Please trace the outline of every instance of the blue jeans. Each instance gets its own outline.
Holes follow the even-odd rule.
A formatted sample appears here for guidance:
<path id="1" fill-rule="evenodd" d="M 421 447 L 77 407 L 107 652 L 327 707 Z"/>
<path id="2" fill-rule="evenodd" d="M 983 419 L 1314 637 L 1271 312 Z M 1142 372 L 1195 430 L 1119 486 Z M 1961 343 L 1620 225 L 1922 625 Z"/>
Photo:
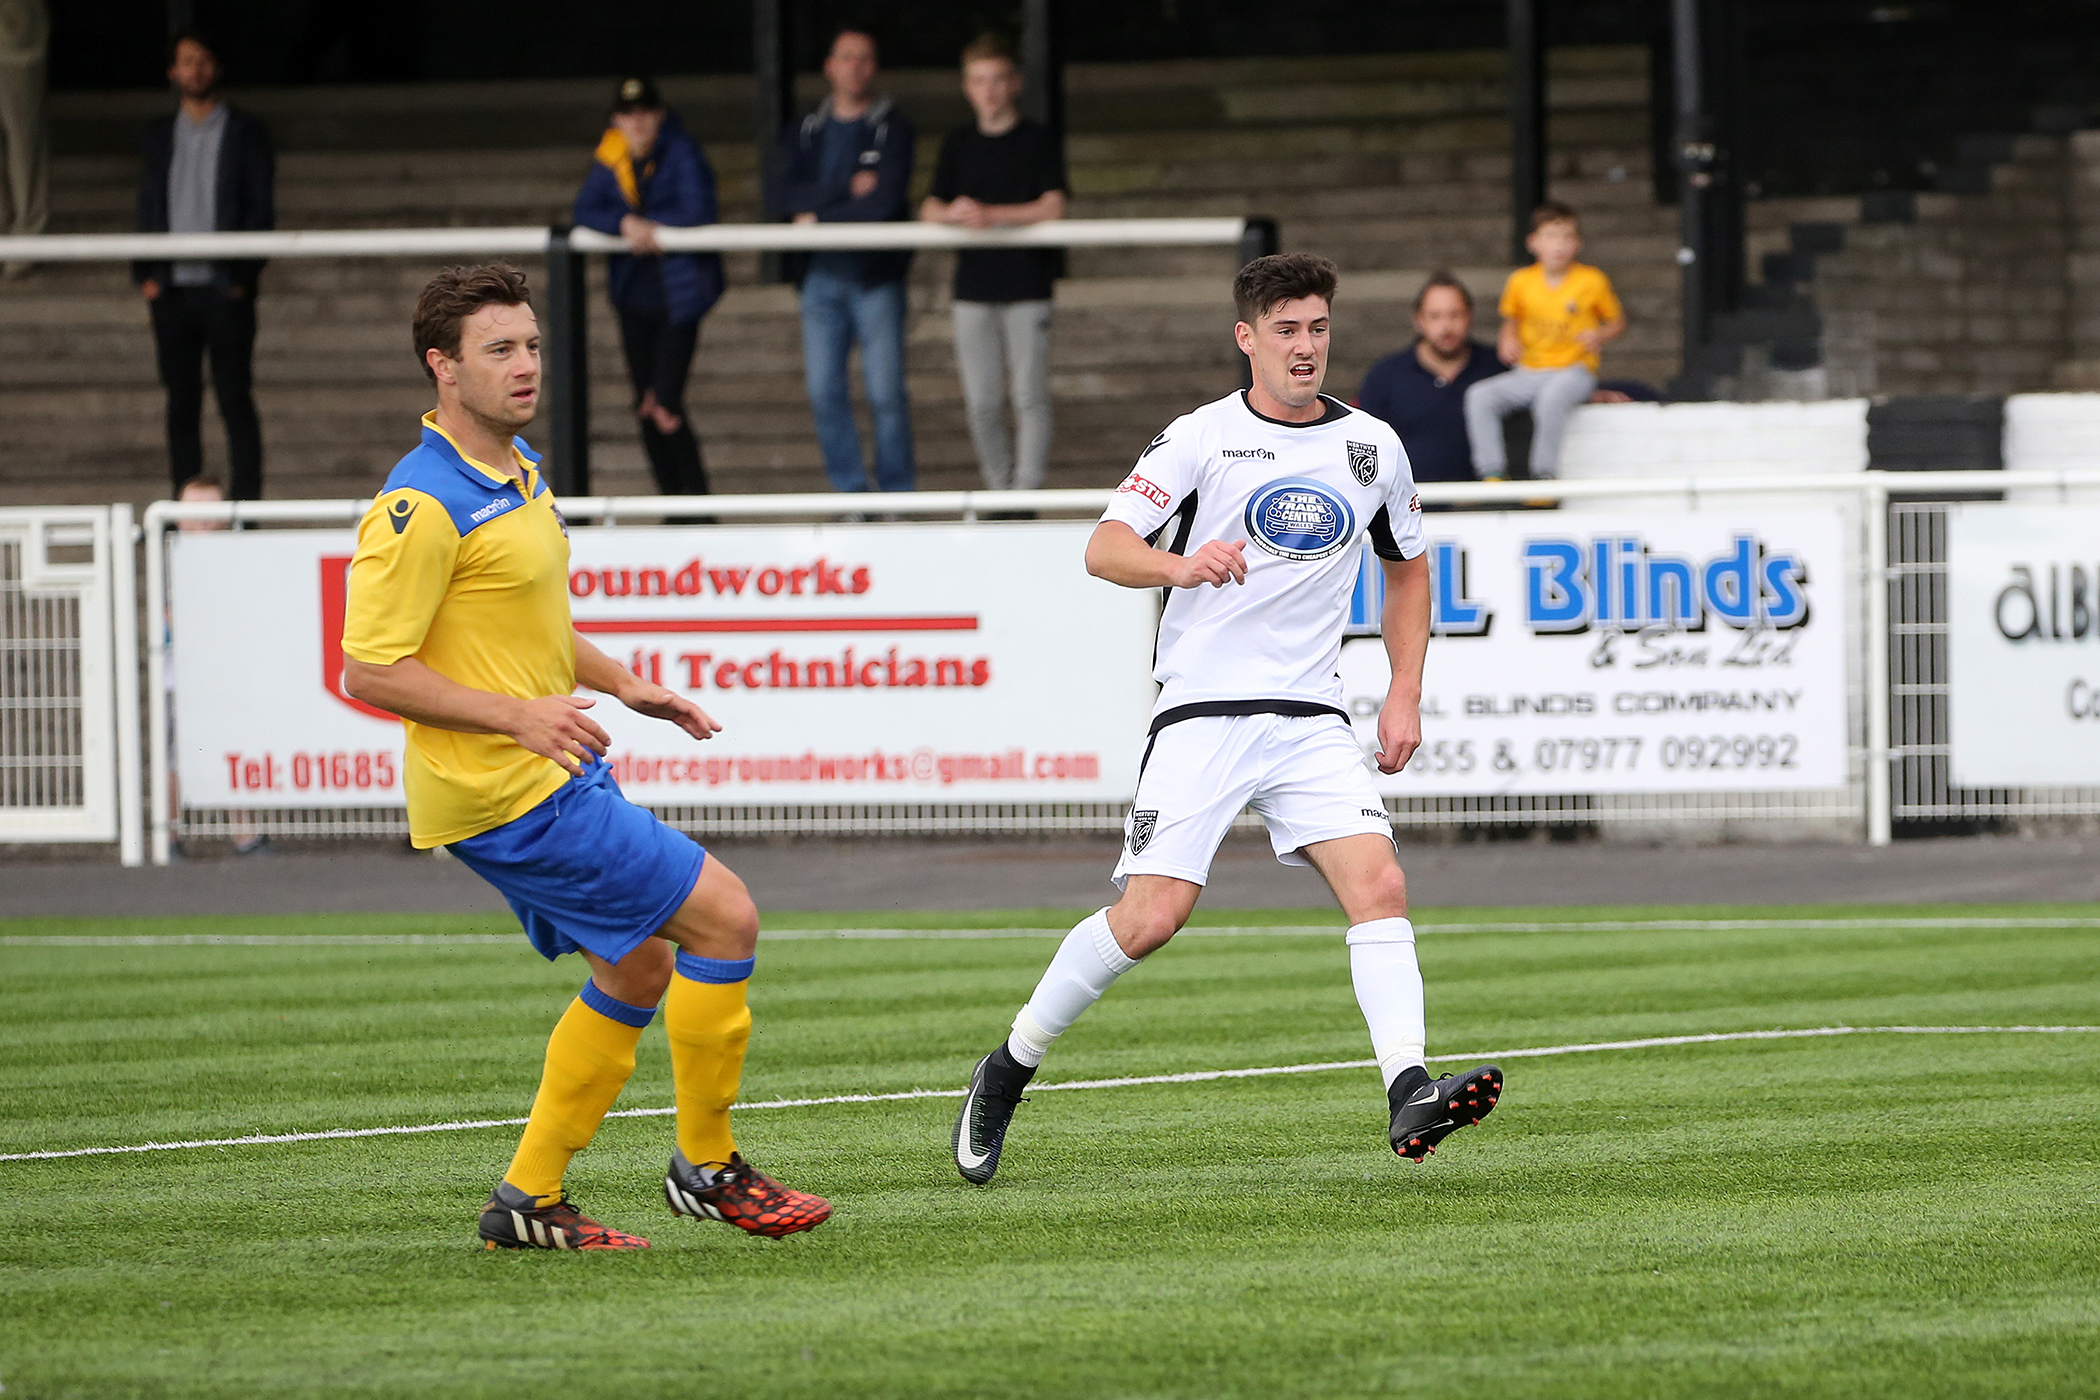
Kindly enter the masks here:
<path id="1" fill-rule="evenodd" d="M 915 488 L 914 452 L 904 369 L 905 282 L 899 281 L 863 286 L 853 279 L 812 268 L 801 290 L 801 319 L 807 385 L 826 473 L 835 489 L 846 493 L 870 489 L 850 397 L 849 354 L 856 341 L 861 349 L 863 378 L 873 420 L 876 453 L 875 478 L 880 491 L 909 491 Z"/>

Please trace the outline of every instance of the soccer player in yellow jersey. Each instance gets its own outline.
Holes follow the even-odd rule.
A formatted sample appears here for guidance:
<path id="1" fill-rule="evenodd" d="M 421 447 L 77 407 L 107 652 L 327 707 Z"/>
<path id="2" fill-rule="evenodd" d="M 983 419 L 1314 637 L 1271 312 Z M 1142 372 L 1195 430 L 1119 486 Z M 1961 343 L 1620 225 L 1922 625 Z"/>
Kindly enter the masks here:
<path id="1" fill-rule="evenodd" d="M 813 1228 L 831 1214 L 824 1198 L 781 1187 L 739 1155 L 729 1122 L 751 1025 L 747 996 L 759 916 L 741 880 L 694 842 L 623 798 L 604 759 L 609 737 L 587 712 L 598 702 L 573 694 L 579 684 L 705 741 L 721 727 L 688 699 L 630 674 L 574 630 L 569 612 L 567 529 L 519 431 L 535 416 L 540 380 L 538 331 L 523 273 L 499 265 L 443 270 L 421 292 L 413 319 L 415 350 L 436 391 L 437 409 L 423 418 L 420 445 L 400 461 L 362 521 L 351 569 L 344 644 L 346 690 L 401 717 L 407 730 L 405 786 L 413 845 L 446 848 L 503 893 L 543 957 L 581 952 L 591 976 L 552 1032 L 532 1113 L 513 1160 L 482 1212 L 478 1232 L 489 1248 L 634 1249 L 648 1242 L 583 1216 L 561 1189 L 568 1161 L 588 1143 L 634 1068 L 638 1039 L 662 1002 L 674 1076 L 677 1143 L 664 1184 L 671 1210 L 773 1237 Z"/>
<path id="2" fill-rule="evenodd" d="M 1507 476 L 1501 420 L 1519 409 L 1529 408 L 1534 420 L 1529 474 L 1535 479 L 1558 476 L 1561 442 L 1574 407 L 1588 400 L 1596 386 L 1600 347 L 1626 330 L 1626 316 L 1606 274 L 1576 260 L 1583 248 L 1576 211 L 1563 203 L 1549 201 L 1534 210 L 1526 246 L 1538 261 L 1511 274 L 1501 295 L 1498 355 L 1511 371 L 1475 383 L 1465 392 L 1464 409 L 1475 473 L 1486 480 Z"/>

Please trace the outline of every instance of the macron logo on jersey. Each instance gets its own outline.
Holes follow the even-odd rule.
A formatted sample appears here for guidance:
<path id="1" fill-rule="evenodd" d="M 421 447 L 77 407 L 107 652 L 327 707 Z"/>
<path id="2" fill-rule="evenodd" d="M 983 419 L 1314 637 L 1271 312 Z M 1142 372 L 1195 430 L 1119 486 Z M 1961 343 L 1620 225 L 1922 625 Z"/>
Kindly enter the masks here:
<path id="1" fill-rule="evenodd" d="M 477 524 L 510 509 L 515 503 L 507 497 L 494 500 L 487 505 L 471 513 L 470 519 Z"/>
<path id="2" fill-rule="evenodd" d="M 1164 488 L 1134 472 L 1115 489 L 1118 494 L 1131 493 L 1140 495 L 1155 505 L 1163 509 L 1170 506 L 1172 497 Z"/>

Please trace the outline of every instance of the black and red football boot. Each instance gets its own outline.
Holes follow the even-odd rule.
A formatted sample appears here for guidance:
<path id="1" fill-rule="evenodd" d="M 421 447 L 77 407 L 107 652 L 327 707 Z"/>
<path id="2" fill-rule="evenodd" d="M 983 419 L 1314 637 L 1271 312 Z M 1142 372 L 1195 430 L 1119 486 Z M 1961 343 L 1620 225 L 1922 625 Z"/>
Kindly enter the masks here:
<path id="1" fill-rule="evenodd" d="M 831 1217 L 831 1204 L 826 1198 L 782 1186 L 733 1152 L 729 1161 L 694 1165 L 675 1150 L 664 1183 L 667 1202 L 674 1213 L 698 1219 L 717 1220 L 763 1238 L 777 1238 L 812 1229 Z"/>
<path id="2" fill-rule="evenodd" d="M 487 1249 L 616 1250 L 646 1249 L 650 1245 L 646 1239 L 608 1227 L 584 1215 L 564 1195 L 550 1205 L 535 1206 L 536 1197 L 501 1182 L 494 1191 L 480 1217 L 478 1232 Z"/>

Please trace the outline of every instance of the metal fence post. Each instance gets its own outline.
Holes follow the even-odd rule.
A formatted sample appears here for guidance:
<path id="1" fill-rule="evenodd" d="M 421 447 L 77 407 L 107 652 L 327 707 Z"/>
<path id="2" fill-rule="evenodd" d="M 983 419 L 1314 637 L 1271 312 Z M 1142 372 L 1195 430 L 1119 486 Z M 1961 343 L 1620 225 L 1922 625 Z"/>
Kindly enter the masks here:
<path id="1" fill-rule="evenodd" d="M 1239 243 L 1239 266 L 1243 267 L 1261 257 L 1273 255 L 1280 250 L 1280 233 L 1277 219 L 1265 216 L 1251 216 L 1246 219 Z M 1242 357 L 1239 369 L 1239 389 L 1244 390 L 1251 389 L 1253 383 L 1251 362 Z"/>
<path id="2" fill-rule="evenodd" d="M 1278 253 L 1280 245 L 1280 234 L 1277 219 L 1265 216 L 1250 216 L 1245 221 L 1245 227 L 1239 242 L 1240 267 L 1256 259 Z"/>
<path id="3" fill-rule="evenodd" d="M 172 789 L 169 777 L 169 734 L 166 542 L 163 509 L 173 503 L 157 501 L 148 506 L 144 516 L 144 560 L 146 569 L 147 681 L 148 821 L 150 864 L 168 866 L 171 856 L 171 813 Z"/>
<path id="4" fill-rule="evenodd" d="M 1866 838 L 1871 847 L 1888 846 L 1892 840 L 1893 768 L 1890 757 L 1891 701 L 1889 629 L 1889 488 L 1881 474 L 1869 472 L 1861 483 L 1865 536 L 1864 676 L 1866 735 L 1865 812 Z"/>
<path id="5" fill-rule="evenodd" d="M 1525 245 L 1532 211 L 1545 200 L 1547 189 L 1546 167 L 1547 125 L 1545 48 L 1540 32 L 1539 0 L 1506 0 L 1508 113 L 1511 130 L 1511 260 L 1519 265 L 1531 259 Z"/>
<path id="6" fill-rule="evenodd" d="M 139 623 L 136 555 L 137 531 L 133 508 L 128 502 L 111 506 L 109 526 L 112 660 L 115 700 L 117 808 L 120 863 L 127 868 L 144 865 L 146 857 L 141 741 Z"/>
<path id="7" fill-rule="evenodd" d="M 548 231 L 546 253 L 547 264 L 546 323 L 543 336 L 543 386 L 546 393 L 551 436 L 546 477 L 558 495 L 572 497 L 590 494 L 590 395 L 588 361 L 587 267 L 584 255 L 572 247 L 568 228 L 556 227 Z"/>

